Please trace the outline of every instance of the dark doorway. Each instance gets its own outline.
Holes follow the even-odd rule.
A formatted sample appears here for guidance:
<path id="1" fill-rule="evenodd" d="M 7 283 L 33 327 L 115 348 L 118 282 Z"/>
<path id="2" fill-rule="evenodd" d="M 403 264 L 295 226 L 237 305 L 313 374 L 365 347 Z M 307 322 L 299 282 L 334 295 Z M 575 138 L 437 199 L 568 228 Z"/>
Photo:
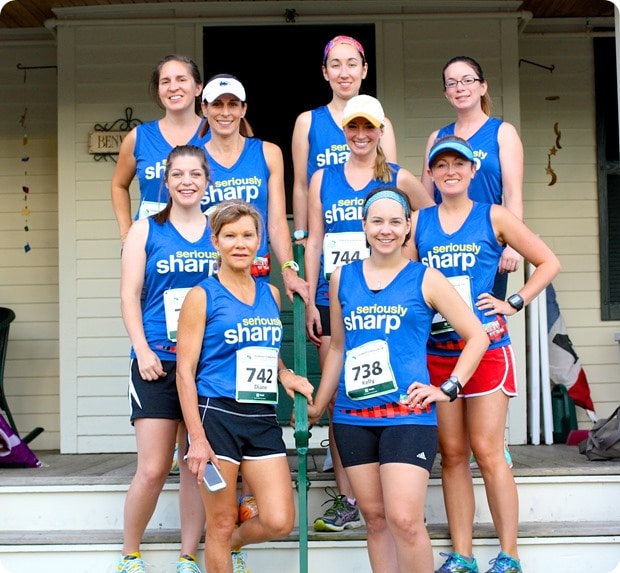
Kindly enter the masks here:
<path id="1" fill-rule="evenodd" d="M 267 26 L 231 26 L 205 27 L 203 33 L 204 82 L 218 73 L 229 73 L 238 77 L 246 89 L 248 104 L 247 117 L 257 137 L 280 145 L 284 156 L 287 212 L 292 213 L 292 181 L 291 138 L 295 120 L 299 113 L 328 103 L 331 98 L 331 90 L 322 75 L 321 67 L 323 50 L 327 42 L 337 35 L 351 35 L 363 44 L 369 67 L 369 73 L 362 86 L 362 93 L 376 96 L 376 71 L 375 30 L 373 24 L 302 26 L 294 24 Z"/>

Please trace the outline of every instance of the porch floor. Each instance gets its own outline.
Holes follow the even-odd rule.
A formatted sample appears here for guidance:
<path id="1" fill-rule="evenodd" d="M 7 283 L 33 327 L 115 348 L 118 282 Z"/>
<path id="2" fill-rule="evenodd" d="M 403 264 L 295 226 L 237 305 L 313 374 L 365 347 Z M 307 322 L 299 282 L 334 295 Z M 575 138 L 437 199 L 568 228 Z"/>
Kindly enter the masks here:
<path id="1" fill-rule="evenodd" d="M 0 468 L 0 486 L 47 485 L 65 485 L 110 484 L 129 483 L 135 471 L 136 463 L 136 453 L 61 454 L 57 451 L 35 451 L 43 465 L 39 468 Z M 513 470 L 515 477 L 537 476 L 620 475 L 620 460 L 613 460 L 592 462 L 579 453 L 577 446 L 568 446 L 564 444 L 538 445 L 511 446 L 510 450 L 512 455 L 514 465 Z M 311 479 L 333 479 L 333 473 L 321 471 L 325 455 L 325 449 L 310 449 L 307 460 L 308 474 Z M 440 478 L 440 460 L 438 455 L 432 471 L 431 478 Z M 293 472 L 297 470 L 297 457 L 293 450 L 289 455 L 289 463 Z M 178 477 L 170 476 L 171 481 L 178 480 Z M 474 477 L 480 473 L 473 471 Z"/>

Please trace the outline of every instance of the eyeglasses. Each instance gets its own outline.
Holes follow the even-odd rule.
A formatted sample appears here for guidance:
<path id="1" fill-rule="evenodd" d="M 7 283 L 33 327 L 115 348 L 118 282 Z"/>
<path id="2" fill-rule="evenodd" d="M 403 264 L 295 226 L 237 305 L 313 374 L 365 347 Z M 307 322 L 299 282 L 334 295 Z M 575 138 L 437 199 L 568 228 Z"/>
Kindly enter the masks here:
<path id="1" fill-rule="evenodd" d="M 456 88 L 459 83 L 463 86 L 470 86 L 477 82 L 481 82 L 484 80 L 470 76 L 466 76 L 459 80 L 451 79 L 444 81 L 444 85 L 446 89 L 451 89 Z"/>

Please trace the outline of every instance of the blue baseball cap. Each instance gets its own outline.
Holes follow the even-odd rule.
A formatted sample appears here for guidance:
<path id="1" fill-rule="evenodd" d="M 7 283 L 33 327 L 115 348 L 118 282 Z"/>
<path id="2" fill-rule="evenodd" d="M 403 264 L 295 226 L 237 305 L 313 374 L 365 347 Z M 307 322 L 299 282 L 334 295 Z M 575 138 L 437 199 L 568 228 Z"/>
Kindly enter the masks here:
<path id="1" fill-rule="evenodd" d="M 429 166 L 432 166 L 435 160 L 440 153 L 447 151 L 453 151 L 460 155 L 470 162 L 474 162 L 474 157 L 473 150 L 466 140 L 450 138 L 441 138 L 435 142 L 429 153 L 428 160 Z"/>

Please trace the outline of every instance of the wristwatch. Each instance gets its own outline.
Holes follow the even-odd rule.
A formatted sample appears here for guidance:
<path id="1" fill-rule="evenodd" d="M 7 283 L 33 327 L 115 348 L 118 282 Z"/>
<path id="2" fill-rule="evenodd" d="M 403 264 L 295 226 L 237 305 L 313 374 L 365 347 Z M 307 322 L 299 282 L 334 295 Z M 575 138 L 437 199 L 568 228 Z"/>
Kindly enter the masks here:
<path id="1" fill-rule="evenodd" d="M 286 262 L 282 265 L 281 270 L 283 271 L 288 268 L 289 268 L 296 272 L 299 272 L 299 265 L 293 260 L 291 260 Z"/>
<path id="2" fill-rule="evenodd" d="M 521 310 L 524 306 L 524 300 L 519 294 L 515 293 L 508 298 L 507 301 L 517 312 Z"/>
<path id="3" fill-rule="evenodd" d="M 294 374 L 296 373 L 291 369 L 289 368 L 282 368 L 278 370 L 277 374 L 277 378 L 280 383 L 280 373 L 284 371 L 288 371 Z"/>
<path id="4" fill-rule="evenodd" d="M 457 397 L 459 392 L 462 391 L 462 387 L 457 376 L 451 375 L 439 388 L 450 398 L 450 402 L 453 402 Z"/>
<path id="5" fill-rule="evenodd" d="M 301 240 L 308 237 L 308 231 L 304 230 L 295 230 L 292 235 L 294 240 Z"/>

